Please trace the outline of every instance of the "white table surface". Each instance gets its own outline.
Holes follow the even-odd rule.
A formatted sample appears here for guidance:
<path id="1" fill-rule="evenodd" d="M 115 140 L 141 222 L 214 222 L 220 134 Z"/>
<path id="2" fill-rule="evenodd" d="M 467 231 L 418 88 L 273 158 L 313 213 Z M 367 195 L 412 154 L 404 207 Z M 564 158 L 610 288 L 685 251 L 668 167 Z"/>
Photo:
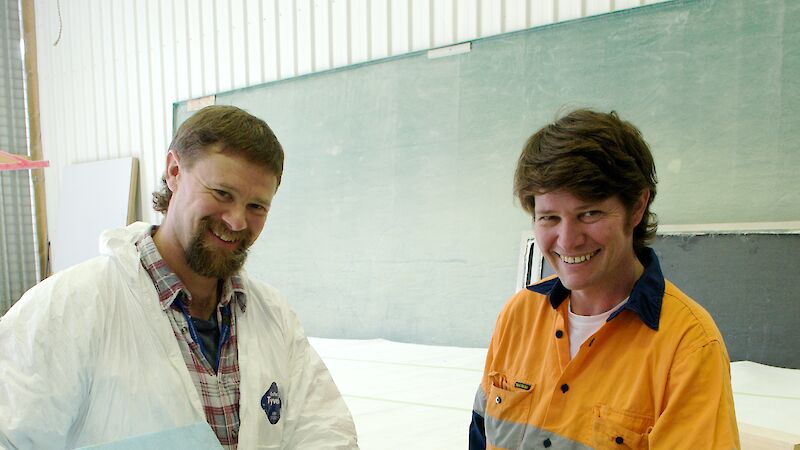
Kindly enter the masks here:
<path id="1" fill-rule="evenodd" d="M 403 449 L 426 450 L 465 450 L 468 445 L 468 433 L 474 396 L 482 374 L 487 349 L 449 347 L 399 343 L 380 339 L 370 340 L 353 340 L 309 338 L 329 369 L 353 415 L 362 450 L 388 450 Z M 738 422 L 790 433 L 800 433 L 800 370 L 771 367 L 747 361 L 732 363 L 732 384 Z"/>

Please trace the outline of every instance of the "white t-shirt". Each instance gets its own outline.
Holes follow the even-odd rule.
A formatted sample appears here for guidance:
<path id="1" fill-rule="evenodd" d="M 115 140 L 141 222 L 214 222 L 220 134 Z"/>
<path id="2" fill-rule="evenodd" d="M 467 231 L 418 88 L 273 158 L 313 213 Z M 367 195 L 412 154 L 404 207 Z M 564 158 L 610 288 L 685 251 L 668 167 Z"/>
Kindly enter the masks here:
<path id="1" fill-rule="evenodd" d="M 603 313 L 596 315 L 586 316 L 578 315 L 572 312 L 571 305 L 569 303 L 568 316 L 568 326 L 570 346 L 570 357 L 574 358 L 583 343 L 592 335 L 601 328 L 611 314 L 618 310 L 627 302 L 628 297 L 613 308 Z"/>

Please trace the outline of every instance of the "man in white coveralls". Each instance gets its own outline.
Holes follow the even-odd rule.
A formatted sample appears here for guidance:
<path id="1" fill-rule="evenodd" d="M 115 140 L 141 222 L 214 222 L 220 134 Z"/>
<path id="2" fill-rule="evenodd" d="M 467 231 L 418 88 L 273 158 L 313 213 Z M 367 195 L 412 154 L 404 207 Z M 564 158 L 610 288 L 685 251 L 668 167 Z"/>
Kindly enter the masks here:
<path id="1" fill-rule="evenodd" d="M 297 318 L 281 295 L 274 288 L 250 278 L 242 269 L 248 250 L 262 231 L 282 174 L 284 155 L 280 144 L 266 122 L 232 106 L 210 106 L 197 112 L 180 126 L 169 148 L 162 189 L 154 194 L 154 208 L 166 215 L 160 227 L 137 222 L 125 228 L 106 231 L 101 238 L 101 256 L 53 275 L 27 292 L 0 321 L 0 449 L 54 449 L 82 447 L 206 421 L 225 449 L 358 449 L 356 435 L 350 413 L 321 359 L 309 344 Z"/>

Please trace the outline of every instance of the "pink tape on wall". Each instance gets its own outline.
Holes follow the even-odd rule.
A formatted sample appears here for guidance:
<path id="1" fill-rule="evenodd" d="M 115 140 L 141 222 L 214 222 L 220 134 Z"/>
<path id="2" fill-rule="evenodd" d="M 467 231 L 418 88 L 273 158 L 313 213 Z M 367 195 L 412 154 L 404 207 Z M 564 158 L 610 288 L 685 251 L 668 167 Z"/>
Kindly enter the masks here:
<path id="1" fill-rule="evenodd" d="M 23 156 L 13 154 L 0 150 L 0 171 L 13 170 L 18 170 L 38 168 L 49 167 L 49 161 L 44 160 L 36 161 L 32 161 Z"/>

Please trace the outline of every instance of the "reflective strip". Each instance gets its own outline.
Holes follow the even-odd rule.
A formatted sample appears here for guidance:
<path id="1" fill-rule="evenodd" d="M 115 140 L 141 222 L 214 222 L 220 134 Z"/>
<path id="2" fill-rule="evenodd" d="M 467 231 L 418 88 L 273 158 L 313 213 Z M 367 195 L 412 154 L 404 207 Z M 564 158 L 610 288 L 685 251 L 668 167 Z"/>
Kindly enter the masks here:
<path id="1" fill-rule="evenodd" d="M 474 411 L 483 417 L 487 416 L 486 415 L 486 404 L 487 400 L 482 385 L 479 385 L 475 397 L 474 401 L 473 410 Z"/>
<path id="2" fill-rule="evenodd" d="M 593 450 L 593 447 L 581 443 L 545 430 L 540 429 L 532 426 L 528 426 L 521 448 L 543 448 L 542 444 L 545 439 L 550 439 L 552 444 L 551 448 L 561 450 Z"/>
<path id="3" fill-rule="evenodd" d="M 571 450 L 591 450 L 592 447 L 531 425 L 509 422 L 489 416 L 485 418 L 485 427 L 487 448 L 494 447 L 513 450 L 518 449 L 543 448 L 543 442 L 548 438 L 551 443 L 551 448 L 560 450 L 564 449 Z"/>
<path id="4" fill-rule="evenodd" d="M 523 448 L 519 446 L 529 425 L 504 421 L 488 415 L 485 419 L 485 430 L 487 446 L 492 446 L 507 449 L 514 449 Z"/>

